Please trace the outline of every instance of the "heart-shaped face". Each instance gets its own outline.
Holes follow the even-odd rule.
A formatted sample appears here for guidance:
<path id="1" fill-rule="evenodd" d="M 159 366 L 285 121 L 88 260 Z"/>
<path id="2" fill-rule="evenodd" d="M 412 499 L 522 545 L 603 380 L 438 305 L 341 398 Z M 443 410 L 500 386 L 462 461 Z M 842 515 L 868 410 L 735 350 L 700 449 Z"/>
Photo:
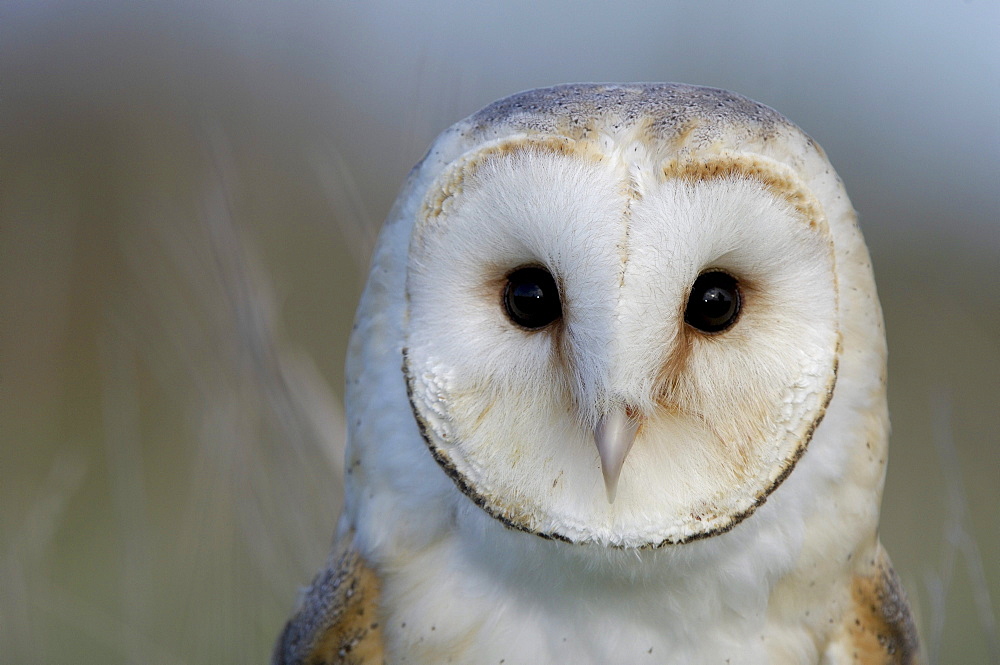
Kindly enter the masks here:
<path id="1" fill-rule="evenodd" d="M 427 192 L 410 238 L 406 280 L 407 314 L 404 366 L 411 404 L 431 453 L 466 495 L 506 525 L 550 538 L 631 548 L 680 543 L 725 532 L 753 512 L 792 470 L 824 413 L 835 383 L 839 352 L 838 297 L 832 240 L 822 206 L 789 166 L 753 152 L 651 150 L 636 136 L 627 132 L 594 140 L 536 133 L 508 136 L 476 147 L 447 166 Z"/>

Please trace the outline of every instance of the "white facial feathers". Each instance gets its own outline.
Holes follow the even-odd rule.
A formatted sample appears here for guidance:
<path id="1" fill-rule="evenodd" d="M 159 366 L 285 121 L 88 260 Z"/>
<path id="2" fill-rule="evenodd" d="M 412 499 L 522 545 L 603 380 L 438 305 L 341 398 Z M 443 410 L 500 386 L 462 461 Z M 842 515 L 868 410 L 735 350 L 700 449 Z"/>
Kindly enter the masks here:
<path id="1" fill-rule="evenodd" d="M 618 149 L 561 138 L 517 136 L 485 145 L 458 159 L 431 187 L 412 233 L 407 281 L 409 311 L 406 364 L 413 405 L 433 454 L 466 493 L 508 526 L 559 538 L 636 547 L 683 541 L 726 530 L 751 512 L 791 468 L 821 416 L 834 382 L 838 342 L 836 292 L 831 240 L 819 207 L 788 168 L 758 156 L 718 153 L 705 160 Z M 521 266 L 541 266 L 553 274 L 563 306 L 563 318 L 537 331 L 513 324 L 501 301 L 507 276 Z M 693 282 L 706 270 L 724 271 L 737 279 L 744 303 L 736 324 L 719 334 L 706 334 L 685 324 L 685 308 Z M 609 506 L 602 486 L 607 479 L 609 494 L 616 480 L 603 473 L 592 433 L 614 413 L 627 413 L 639 429 L 622 470 L 617 501 Z"/>

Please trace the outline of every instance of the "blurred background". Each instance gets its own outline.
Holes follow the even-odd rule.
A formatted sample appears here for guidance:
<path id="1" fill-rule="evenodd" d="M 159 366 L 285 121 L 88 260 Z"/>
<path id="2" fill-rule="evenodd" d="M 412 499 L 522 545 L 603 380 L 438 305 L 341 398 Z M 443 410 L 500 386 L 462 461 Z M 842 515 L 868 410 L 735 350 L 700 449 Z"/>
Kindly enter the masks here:
<path id="1" fill-rule="evenodd" d="M 780 110 L 819 141 L 847 184 L 870 246 L 888 326 L 893 436 L 881 534 L 911 595 L 932 663 L 1000 663 L 1000 147 L 1000 4 L 990 1 L 796 3 L 792 2 L 448 2 L 94 2 L 6 0 L 0 7 L 0 656 L 4 663 L 263 663 L 301 585 L 307 583 L 325 556 L 340 507 L 343 355 L 374 238 L 407 172 L 441 130 L 494 99 L 528 88 L 570 81 L 681 81 L 734 89 Z"/>

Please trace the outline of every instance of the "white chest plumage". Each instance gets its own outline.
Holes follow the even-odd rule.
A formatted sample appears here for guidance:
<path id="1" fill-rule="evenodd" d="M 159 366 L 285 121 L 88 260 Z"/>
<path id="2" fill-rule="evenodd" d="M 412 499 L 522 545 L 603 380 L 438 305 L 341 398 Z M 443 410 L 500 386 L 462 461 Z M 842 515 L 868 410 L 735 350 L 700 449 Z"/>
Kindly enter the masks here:
<path id="1" fill-rule="evenodd" d="M 875 536 L 885 457 L 884 334 L 866 251 L 841 183 L 812 140 L 770 109 L 723 91 L 675 85 L 561 86 L 504 99 L 445 132 L 412 175 L 384 229 L 358 316 L 348 364 L 349 447 L 346 505 L 338 538 L 343 555 L 321 574 L 279 643 L 274 662 L 499 663 L 914 662 L 916 647 L 903 596 Z"/>

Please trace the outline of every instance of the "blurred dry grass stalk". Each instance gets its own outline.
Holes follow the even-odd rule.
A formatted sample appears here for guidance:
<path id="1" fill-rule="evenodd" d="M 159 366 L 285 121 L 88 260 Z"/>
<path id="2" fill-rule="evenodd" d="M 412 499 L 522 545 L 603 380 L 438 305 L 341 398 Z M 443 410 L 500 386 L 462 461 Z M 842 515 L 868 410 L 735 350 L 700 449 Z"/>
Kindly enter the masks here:
<path id="1" fill-rule="evenodd" d="M 944 662 L 940 657 L 947 614 L 947 601 L 953 587 L 953 578 L 960 563 L 969 579 L 976 616 L 992 662 L 1000 663 L 1000 636 L 982 557 L 968 514 L 970 506 L 964 484 L 951 424 L 952 413 L 951 396 L 941 388 L 930 398 L 933 421 L 933 438 L 940 463 L 946 491 L 947 517 L 945 521 L 939 570 L 925 570 L 924 581 L 931 604 L 925 634 L 928 663 Z"/>
<path id="2" fill-rule="evenodd" d="M 120 597 L 116 612 L 51 581 L 54 532 L 68 528 L 65 506 L 75 500 L 87 468 L 72 450 L 56 454 L 43 486 L 32 488 L 29 506 L 6 549 L 4 578 L 12 585 L 2 596 L 5 653 L 18 653 L 17 662 L 49 662 L 67 654 L 52 630 L 57 624 L 129 662 L 258 662 L 289 604 L 289 592 L 305 580 L 322 557 L 338 511 L 344 426 L 340 403 L 307 357 L 288 350 L 281 340 L 272 289 L 245 233 L 231 218 L 231 166 L 216 155 L 208 175 L 201 214 L 172 213 L 172 202 L 134 196 L 131 202 L 148 208 L 131 217 L 132 227 L 114 229 L 128 281 L 97 323 L 101 376 L 100 404 L 112 514 L 95 539 L 116 541 L 112 585 Z M 180 464 L 158 459 L 149 434 L 168 437 Z M 162 399 L 178 410 L 174 431 L 161 431 Z M 151 474 L 170 474 L 165 487 L 150 488 Z M 114 261 L 117 250 L 99 260 Z"/>

